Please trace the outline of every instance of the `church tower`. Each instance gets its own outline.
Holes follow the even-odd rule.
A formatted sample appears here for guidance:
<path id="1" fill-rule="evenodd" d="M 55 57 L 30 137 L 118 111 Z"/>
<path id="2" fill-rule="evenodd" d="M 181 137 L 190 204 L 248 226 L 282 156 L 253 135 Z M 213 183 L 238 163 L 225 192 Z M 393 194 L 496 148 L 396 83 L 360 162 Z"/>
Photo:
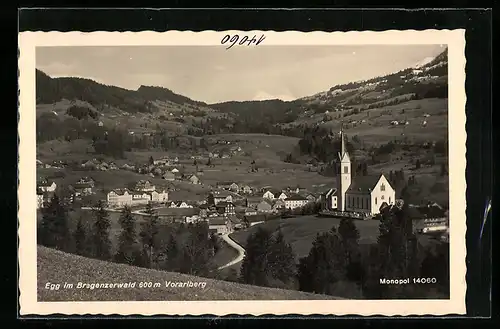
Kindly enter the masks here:
<path id="1" fill-rule="evenodd" d="M 339 153 L 340 167 L 340 172 L 337 177 L 338 181 L 338 210 L 342 211 L 346 211 L 346 192 L 351 184 L 351 161 L 348 153 L 346 148 L 345 139 L 343 129 L 342 127 L 340 132 L 341 138 L 341 149 Z"/>

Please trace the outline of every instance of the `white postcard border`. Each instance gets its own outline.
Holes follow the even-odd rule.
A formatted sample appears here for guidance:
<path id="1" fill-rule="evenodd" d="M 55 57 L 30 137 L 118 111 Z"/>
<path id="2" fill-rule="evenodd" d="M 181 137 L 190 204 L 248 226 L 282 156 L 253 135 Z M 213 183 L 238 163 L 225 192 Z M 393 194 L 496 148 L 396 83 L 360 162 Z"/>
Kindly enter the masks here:
<path id="1" fill-rule="evenodd" d="M 288 314 L 311 315 L 432 315 L 465 314 L 466 272 L 466 246 L 465 242 L 466 224 L 466 187 L 465 170 L 466 166 L 465 65 L 465 30 L 408 30 L 404 31 L 390 30 L 381 32 L 370 31 L 362 32 L 304 32 L 288 31 L 284 32 L 264 31 L 207 31 L 199 32 L 183 31 L 155 32 L 151 31 L 137 32 L 24 32 L 19 34 L 19 180 L 18 190 L 19 250 L 19 302 L 21 315 L 47 315 L 51 314 L 80 315 L 84 314 L 105 315 L 117 314 L 122 315 L 223 315 L 238 314 L 263 315 L 268 314 L 281 315 Z M 35 79 L 35 50 L 37 46 L 61 46 L 178 45 L 220 45 L 221 39 L 227 34 L 232 35 L 236 34 L 249 36 L 265 34 L 266 39 L 257 47 L 283 45 L 352 45 L 443 44 L 448 46 L 449 80 L 449 125 L 450 229 L 450 300 L 360 300 L 282 301 L 178 301 L 146 302 L 124 301 L 102 302 L 37 302 L 36 202 Z"/>

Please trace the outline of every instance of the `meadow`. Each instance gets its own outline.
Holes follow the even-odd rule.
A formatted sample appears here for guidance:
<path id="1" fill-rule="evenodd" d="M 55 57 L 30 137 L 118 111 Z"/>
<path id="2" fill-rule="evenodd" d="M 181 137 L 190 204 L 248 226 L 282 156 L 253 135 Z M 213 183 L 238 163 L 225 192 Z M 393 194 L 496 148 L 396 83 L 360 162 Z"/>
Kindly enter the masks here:
<path id="1" fill-rule="evenodd" d="M 42 302 L 53 301 L 161 301 L 226 300 L 303 300 L 326 299 L 340 299 L 336 297 L 306 293 L 297 291 L 261 287 L 192 276 L 183 274 L 153 270 L 91 259 L 78 256 L 39 246 L 37 246 L 37 299 Z M 78 282 L 89 284 L 94 283 L 119 283 L 136 282 L 135 288 L 111 289 L 76 289 Z M 180 288 L 166 287 L 165 281 L 207 283 L 203 288 Z M 62 284 L 66 282 L 74 284 L 74 289 L 49 290 L 44 287 L 48 283 Z M 160 287 L 139 288 L 139 282 L 160 283 Z"/>
<path id="2" fill-rule="evenodd" d="M 307 255 L 318 233 L 322 232 L 326 232 L 339 225 L 341 219 L 335 218 L 328 218 L 311 215 L 309 216 L 300 216 L 292 218 L 270 220 L 261 224 L 255 225 L 248 229 L 235 232 L 229 236 L 242 246 L 245 247 L 247 239 L 253 233 L 260 227 L 268 230 L 272 232 L 280 228 L 284 235 L 288 243 L 290 243 L 297 257 L 300 258 Z M 359 231 L 360 236 L 359 244 L 369 244 L 376 243 L 379 232 L 379 220 L 367 220 L 365 221 L 355 221 L 355 224 Z"/>

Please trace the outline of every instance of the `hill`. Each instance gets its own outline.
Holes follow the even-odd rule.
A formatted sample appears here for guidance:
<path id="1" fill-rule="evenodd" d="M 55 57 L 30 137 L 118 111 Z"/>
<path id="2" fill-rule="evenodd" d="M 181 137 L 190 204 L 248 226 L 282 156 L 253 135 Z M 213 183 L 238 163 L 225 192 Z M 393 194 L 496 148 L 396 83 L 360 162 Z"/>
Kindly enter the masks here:
<path id="1" fill-rule="evenodd" d="M 160 87 L 142 86 L 137 90 L 130 90 L 114 86 L 105 85 L 94 81 L 90 79 L 71 77 L 66 77 L 52 78 L 43 72 L 37 69 L 36 72 L 36 96 L 37 104 L 45 104 L 56 103 L 65 99 L 70 100 L 77 99 L 81 101 L 86 102 L 103 111 L 111 107 L 116 107 L 130 113 L 141 112 L 150 112 L 155 110 L 150 102 L 156 101 L 171 102 L 176 103 L 181 105 L 186 104 L 200 106 L 206 106 L 205 103 L 192 100 L 190 98 L 177 94 L 166 88 Z"/>
<path id="2" fill-rule="evenodd" d="M 329 121 L 356 121 L 350 116 L 363 113 L 363 119 L 370 116 L 365 114 L 389 107 L 389 112 L 397 112 L 401 109 L 397 105 L 413 101 L 415 106 L 423 112 L 428 110 L 426 102 L 420 100 L 435 99 L 443 100 L 439 110 L 447 111 L 447 74 L 447 49 L 431 60 L 427 59 L 417 67 L 412 67 L 390 74 L 366 80 L 333 86 L 329 90 L 291 101 L 272 100 L 239 102 L 228 102 L 209 105 L 213 108 L 222 112 L 236 114 L 239 120 L 247 121 L 252 120 L 270 123 L 280 127 L 282 131 L 290 131 L 297 127 L 312 126 L 321 126 Z M 375 121 L 372 117 L 369 121 Z M 409 113 L 410 118 L 414 117 Z"/>
<path id="3" fill-rule="evenodd" d="M 38 301 L 148 301 L 181 300 L 185 301 L 198 300 L 302 300 L 325 299 L 339 299 L 334 297 L 306 293 L 295 291 L 260 287 L 210 279 L 175 273 L 165 272 L 90 259 L 38 246 L 37 251 L 37 267 Z M 103 288 L 99 289 L 77 288 L 78 282 L 89 284 L 137 282 L 134 288 Z M 199 283 L 206 282 L 205 287 L 166 287 L 166 282 L 186 282 Z M 52 290 L 44 288 L 47 283 L 61 284 L 65 282 L 74 284 L 73 289 L 66 289 Z M 145 282 L 160 283 L 161 287 L 139 288 L 139 282 Z"/>

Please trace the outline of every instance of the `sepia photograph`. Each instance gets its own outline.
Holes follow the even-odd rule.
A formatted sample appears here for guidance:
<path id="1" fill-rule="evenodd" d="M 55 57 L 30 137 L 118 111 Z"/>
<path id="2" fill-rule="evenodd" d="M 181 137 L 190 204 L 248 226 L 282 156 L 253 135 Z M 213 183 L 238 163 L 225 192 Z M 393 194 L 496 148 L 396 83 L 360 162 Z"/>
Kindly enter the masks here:
<path id="1" fill-rule="evenodd" d="M 35 282 L 29 283 L 34 303 L 80 302 L 245 301 L 314 301 L 318 303 L 358 301 L 405 301 L 411 315 L 419 312 L 410 301 L 450 302 L 456 285 L 458 299 L 465 297 L 465 177 L 465 138 L 465 99 L 452 100 L 454 95 L 466 97 L 463 90 L 453 93 L 452 87 L 463 88 L 464 72 L 451 73 L 465 63 L 460 36 L 454 50 L 444 36 L 421 43 L 401 35 L 391 42 L 377 41 L 340 42 L 273 42 L 281 33 L 213 32 L 212 44 L 105 43 L 103 37 L 97 42 L 37 43 L 30 55 L 30 66 L 20 67 L 21 77 L 26 69 L 33 93 L 21 113 L 30 112 L 30 136 L 24 141 L 28 158 L 25 162 L 33 204 L 20 205 L 32 209 L 19 221 L 30 222 L 23 243 L 32 244 L 29 258 Z M 361 312 L 350 303 L 352 314 Z M 455 263 L 456 279 L 451 279 Z M 459 246 L 451 248 L 452 238 Z"/>

